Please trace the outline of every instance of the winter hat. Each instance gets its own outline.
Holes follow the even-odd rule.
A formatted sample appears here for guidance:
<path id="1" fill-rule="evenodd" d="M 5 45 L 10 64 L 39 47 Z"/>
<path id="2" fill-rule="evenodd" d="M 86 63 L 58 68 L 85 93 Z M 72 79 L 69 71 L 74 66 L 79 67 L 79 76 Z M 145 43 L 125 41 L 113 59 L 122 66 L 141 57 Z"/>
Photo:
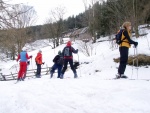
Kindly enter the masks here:
<path id="1" fill-rule="evenodd" d="M 71 41 L 68 41 L 67 44 L 67 46 L 71 46 Z"/>
<path id="2" fill-rule="evenodd" d="M 61 55 L 62 54 L 60 50 L 58 51 L 58 55 Z"/>
<path id="3" fill-rule="evenodd" d="M 28 50 L 24 47 L 23 46 L 22 51 L 26 51 Z"/>
<path id="4" fill-rule="evenodd" d="M 43 51 L 39 50 L 40 53 Z"/>

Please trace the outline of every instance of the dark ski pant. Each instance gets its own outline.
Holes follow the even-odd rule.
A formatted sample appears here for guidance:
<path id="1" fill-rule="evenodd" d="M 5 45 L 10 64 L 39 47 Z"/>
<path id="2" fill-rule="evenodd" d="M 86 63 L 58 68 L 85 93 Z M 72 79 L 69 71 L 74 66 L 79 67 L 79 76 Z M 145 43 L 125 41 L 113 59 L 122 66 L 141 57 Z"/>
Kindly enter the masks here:
<path id="1" fill-rule="evenodd" d="M 58 77 L 56 78 L 60 78 L 62 67 L 62 65 L 54 64 L 52 67 L 51 71 L 50 72 L 53 76 L 53 74 L 57 68 L 58 70 Z"/>
<path id="2" fill-rule="evenodd" d="M 120 54 L 120 64 L 118 69 L 118 73 L 121 75 L 122 74 L 124 74 L 126 67 L 128 59 L 128 54 L 129 48 L 127 47 L 121 47 L 119 48 Z"/>
<path id="3" fill-rule="evenodd" d="M 73 65 L 73 59 L 64 59 L 64 64 L 61 74 L 62 72 L 63 76 L 67 68 L 68 62 L 69 62 L 71 68 L 74 74 L 76 74 L 76 70 Z"/>
<path id="4" fill-rule="evenodd" d="M 36 76 L 39 77 L 41 76 L 41 64 L 37 64 L 37 71 Z"/>

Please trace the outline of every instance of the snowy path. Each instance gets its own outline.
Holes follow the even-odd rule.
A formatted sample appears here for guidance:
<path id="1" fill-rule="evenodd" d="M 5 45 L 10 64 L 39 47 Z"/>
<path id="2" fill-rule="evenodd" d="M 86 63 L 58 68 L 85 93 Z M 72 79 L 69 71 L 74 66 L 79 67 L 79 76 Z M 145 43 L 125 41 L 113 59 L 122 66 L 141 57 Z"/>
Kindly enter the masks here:
<path id="1" fill-rule="evenodd" d="M 133 81 L 127 80 L 103 80 L 98 76 L 90 76 L 88 77 L 83 77 L 79 79 L 62 79 L 64 80 L 56 79 L 48 79 L 48 77 L 44 77 L 40 79 L 34 79 L 26 80 L 25 82 L 21 82 L 17 84 L 14 84 L 14 81 L 8 82 L 1 82 L 0 85 L 1 90 L 0 91 L 0 113 L 149 113 L 150 111 L 149 105 L 150 105 L 150 81 L 141 81 L 137 80 Z M 6 103 L 5 105 L 2 103 Z"/>

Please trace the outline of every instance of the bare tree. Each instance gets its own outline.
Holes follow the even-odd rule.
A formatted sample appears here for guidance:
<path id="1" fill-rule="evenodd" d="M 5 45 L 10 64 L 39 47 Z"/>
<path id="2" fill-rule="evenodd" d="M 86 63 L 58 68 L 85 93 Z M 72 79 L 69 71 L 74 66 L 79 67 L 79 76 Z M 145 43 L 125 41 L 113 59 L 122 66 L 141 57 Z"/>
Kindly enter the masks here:
<path id="1" fill-rule="evenodd" d="M 99 27 L 100 29 L 100 23 L 97 23 L 101 21 L 99 21 L 100 17 L 99 15 L 101 15 L 100 11 L 98 8 L 97 10 L 96 3 L 100 3 L 104 1 L 102 0 L 83 0 L 84 5 L 85 7 L 86 19 L 88 22 L 89 30 L 93 38 L 91 39 L 93 39 L 93 43 L 95 43 L 97 38 L 97 35 L 96 37 Z"/>
<path id="2" fill-rule="evenodd" d="M 10 25 L 9 20 L 15 17 L 13 15 L 12 17 L 12 12 L 10 12 L 14 9 L 13 8 L 12 9 L 13 5 L 8 4 L 4 2 L 2 1 L 4 0 L 0 0 L 0 27 L 3 28 L 7 28 L 5 27 Z M 16 16 L 16 15 L 15 14 L 15 16 Z"/>
<path id="3" fill-rule="evenodd" d="M 1 23 L 0 25 L 5 32 L 6 35 L 3 38 L 3 42 L 2 42 L 4 47 L 9 49 L 7 50 L 11 53 L 12 59 L 15 59 L 16 52 L 20 52 L 22 48 L 25 44 L 27 41 L 28 40 L 32 38 L 28 35 L 29 33 L 29 26 L 31 26 L 35 21 L 36 16 L 35 15 L 36 12 L 35 11 L 32 7 L 21 4 L 11 5 L 6 4 L 3 2 L 1 2 L 1 7 L 2 9 L 0 13 L 0 19 Z"/>
<path id="4" fill-rule="evenodd" d="M 135 31 L 136 37 L 139 37 L 138 28 L 139 25 L 144 23 L 144 22 L 148 16 L 146 15 L 150 15 L 148 12 L 150 11 L 150 1 L 143 0 L 139 1 L 141 0 L 107 0 L 107 7 L 108 5 L 107 10 L 110 11 L 108 12 L 112 14 L 110 18 L 114 17 L 113 18 L 112 20 L 111 18 L 111 24 L 116 24 L 118 28 L 119 30 L 119 28 L 125 20 L 126 21 L 131 21 L 133 27 Z"/>
<path id="5" fill-rule="evenodd" d="M 90 42 L 80 42 L 79 45 L 79 49 L 84 55 L 90 57 L 88 56 L 92 56 L 93 52 L 93 48 L 94 48 L 93 44 Z"/>
<path id="6" fill-rule="evenodd" d="M 13 14 L 15 15 L 19 12 L 26 12 L 24 13 L 23 13 L 19 15 L 18 15 L 14 18 L 11 20 L 10 20 L 12 32 L 11 33 L 12 36 L 15 41 L 15 44 L 17 44 L 17 52 L 20 52 L 22 48 L 26 43 L 27 41 L 31 39 L 31 38 L 28 34 L 29 30 L 29 26 L 33 25 L 35 23 L 36 17 L 36 13 L 34 9 L 32 8 L 34 7 L 22 5 L 16 5 L 12 8 L 14 9 Z"/>
<path id="7" fill-rule="evenodd" d="M 50 18 L 46 20 L 46 24 L 47 24 L 46 26 L 47 32 L 52 39 L 53 39 L 54 48 L 58 46 L 59 46 L 60 42 L 60 37 L 62 36 L 63 28 L 63 19 L 65 12 L 65 8 L 60 6 L 61 7 L 58 7 L 53 10 L 51 10 L 50 14 Z"/>
<path id="8" fill-rule="evenodd" d="M 27 12 L 31 9 L 29 8 L 25 10 L 20 10 L 16 12 L 18 13 L 14 13 L 14 11 L 17 9 L 14 7 L 19 6 L 23 6 L 23 4 L 14 4 L 16 5 L 9 4 L 7 3 L 2 0 L 0 0 L 0 27 L 3 28 L 9 28 L 7 27 L 11 28 L 12 26 L 12 22 L 11 24 L 12 21 L 10 20 L 14 20 L 17 16 Z"/>
<path id="9" fill-rule="evenodd" d="M 42 29 L 45 31 L 46 35 L 46 37 L 49 37 L 49 42 L 52 42 L 53 44 L 53 48 L 57 47 L 56 46 L 56 30 L 55 32 L 56 29 L 52 21 L 52 18 L 50 18 L 46 20 L 46 24 L 44 25 Z"/>

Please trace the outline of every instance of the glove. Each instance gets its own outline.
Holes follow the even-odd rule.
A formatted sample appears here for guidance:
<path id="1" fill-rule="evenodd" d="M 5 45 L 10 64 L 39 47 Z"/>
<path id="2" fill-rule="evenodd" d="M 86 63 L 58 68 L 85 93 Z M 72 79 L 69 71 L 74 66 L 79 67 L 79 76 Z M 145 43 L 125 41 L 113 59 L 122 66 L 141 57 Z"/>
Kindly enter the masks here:
<path id="1" fill-rule="evenodd" d="M 27 64 L 30 65 L 30 61 L 27 61 Z"/>
<path id="2" fill-rule="evenodd" d="M 78 54 L 78 49 L 76 49 L 76 50 Z"/>
<path id="3" fill-rule="evenodd" d="M 18 59 L 15 60 L 18 62 Z"/>
<path id="4" fill-rule="evenodd" d="M 32 58 L 32 55 L 29 57 Z"/>
<path id="5" fill-rule="evenodd" d="M 46 62 L 41 63 L 44 65 L 45 63 Z"/>
<path id="6" fill-rule="evenodd" d="M 135 49 L 138 45 L 138 42 L 136 42 L 134 43 Z"/>

